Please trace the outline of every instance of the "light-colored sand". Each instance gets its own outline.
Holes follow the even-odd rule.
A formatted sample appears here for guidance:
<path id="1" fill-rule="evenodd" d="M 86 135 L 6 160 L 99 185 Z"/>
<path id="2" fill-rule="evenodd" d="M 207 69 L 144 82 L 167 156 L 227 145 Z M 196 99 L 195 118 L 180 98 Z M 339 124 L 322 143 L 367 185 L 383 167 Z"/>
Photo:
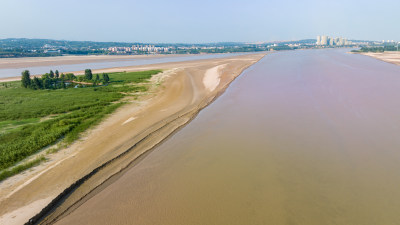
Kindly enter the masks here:
<path id="1" fill-rule="evenodd" d="M 3 225 L 10 224 L 25 224 L 29 218 L 24 217 L 26 216 L 20 216 L 23 215 L 30 215 L 35 214 L 38 208 L 41 207 L 51 201 L 52 199 L 51 197 L 47 197 L 49 198 L 40 199 L 34 202 L 28 204 L 11 212 L 4 214 L 0 219 L 0 224 L 5 224 Z"/>
<path id="2" fill-rule="evenodd" d="M 96 168 L 106 163 L 108 164 L 96 173 L 73 193 L 55 213 L 62 213 L 63 211 L 111 176 L 125 167 L 136 158 L 156 145 L 190 120 L 204 107 L 226 88 L 228 84 L 246 68 L 262 58 L 263 54 L 255 54 L 228 58 L 204 60 L 131 67 L 124 67 L 123 71 L 133 71 L 151 69 L 165 69 L 165 72 L 152 78 L 153 84 L 162 82 L 161 86 L 153 85 L 148 95 L 143 96 L 139 101 L 132 101 L 119 109 L 98 126 L 87 133 L 86 137 L 67 148 L 51 155 L 49 161 L 23 174 L 17 175 L 0 183 L 0 224 L 20 224 L 20 221 L 26 221 L 37 213 L 59 194 L 77 180 L 92 172 Z M 101 70 L 106 72 L 121 71 L 121 67 Z M 24 206 L 29 206 L 29 210 L 25 210 Z"/>
<path id="3" fill-rule="evenodd" d="M 360 54 L 368 56 L 387 62 L 392 63 L 398 65 L 400 65 L 400 52 L 384 52 L 382 53 L 362 53 Z"/>
<path id="4" fill-rule="evenodd" d="M 220 75 L 219 71 L 226 65 L 220 65 L 207 70 L 206 72 L 203 79 L 203 83 L 206 89 L 206 90 L 211 91 L 215 90 L 215 89 L 218 85 L 220 82 Z"/>

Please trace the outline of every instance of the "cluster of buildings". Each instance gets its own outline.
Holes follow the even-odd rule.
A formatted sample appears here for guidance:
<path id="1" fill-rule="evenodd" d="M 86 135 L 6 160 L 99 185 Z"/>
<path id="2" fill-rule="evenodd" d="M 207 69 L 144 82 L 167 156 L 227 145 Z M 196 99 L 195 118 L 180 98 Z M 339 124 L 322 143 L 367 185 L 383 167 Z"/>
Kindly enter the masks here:
<path id="1" fill-rule="evenodd" d="M 394 40 L 387 40 L 386 42 L 385 40 L 382 40 L 382 44 L 396 44 L 396 42 Z M 398 43 L 398 42 L 397 42 Z"/>
<path id="2" fill-rule="evenodd" d="M 335 38 L 324 35 L 322 36 L 317 36 L 317 41 L 316 45 L 321 46 L 346 46 L 354 44 L 350 41 L 344 38 L 339 37 Z"/>
<path id="3" fill-rule="evenodd" d="M 135 45 L 131 47 L 111 47 L 107 49 L 109 51 L 113 53 L 122 54 L 134 52 L 142 52 L 150 54 L 162 53 L 166 53 L 170 51 L 170 48 L 166 47 L 156 47 L 153 45 Z"/>

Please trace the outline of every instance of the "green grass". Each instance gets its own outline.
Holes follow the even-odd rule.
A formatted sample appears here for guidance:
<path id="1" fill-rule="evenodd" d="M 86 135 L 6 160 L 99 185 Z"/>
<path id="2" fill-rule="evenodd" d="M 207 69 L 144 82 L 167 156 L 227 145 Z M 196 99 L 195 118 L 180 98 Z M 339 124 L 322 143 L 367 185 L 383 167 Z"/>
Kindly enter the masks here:
<path id="1" fill-rule="evenodd" d="M 88 108 L 110 102 L 120 99 L 123 95 L 116 90 L 111 93 L 93 91 L 93 88 L 75 88 L 51 90 L 34 90 L 22 88 L 9 88 L 0 90 L 0 121 L 9 120 L 17 120 L 42 117 L 53 114 L 59 114 L 81 109 L 82 108 Z"/>
<path id="2" fill-rule="evenodd" d="M 71 143 L 79 138 L 81 133 L 99 122 L 108 114 L 112 112 L 124 103 L 116 103 L 127 94 L 147 91 L 147 86 L 138 83 L 146 83 L 151 76 L 160 72 L 158 69 L 153 71 L 113 73 L 109 75 L 111 83 L 107 86 L 103 86 L 80 88 L 74 88 L 51 90 L 33 90 L 20 87 L 20 82 L 9 83 L 7 88 L 0 88 L 0 169 L 5 171 L 27 157 L 38 152 L 45 147 L 53 144 L 60 140 L 66 143 Z"/>
<path id="3" fill-rule="evenodd" d="M 30 119 L 16 120 L 0 121 L 0 135 L 4 133 L 9 132 L 11 131 L 19 128 L 23 125 L 40 122 L 39 121 L 41 120 L 38 118 L 28 118 Z"/>
<path id="4" fill-rule="evenodd" d="M 1 181 L 7 178 L 24 171 L 35 166 L 39 165 L 41 162 L 46 161 L 46 157 L 42 156 L 23 164 L 17 166 L 11 169 L 2 171 L 0 174 L 0 181 Z"/>
<path id="5" fill-rule="evenodd" d="M 148 71 L 143 71 L 139 73 L 141 74 L 134 74 L 137 72 L 123 72 L 113 73 L 109 73 L 110 81 L 116 83 L 136 83 L 147 82 L 152 76 L 153 75 L 161 72 L 161 70 L 150 70 Z"/>

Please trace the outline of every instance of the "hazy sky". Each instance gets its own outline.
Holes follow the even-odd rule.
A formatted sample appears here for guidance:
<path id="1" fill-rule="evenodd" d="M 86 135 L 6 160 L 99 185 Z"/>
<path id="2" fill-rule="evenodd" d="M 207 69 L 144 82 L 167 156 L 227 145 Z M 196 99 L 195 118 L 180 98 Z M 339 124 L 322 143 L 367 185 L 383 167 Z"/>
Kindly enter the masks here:
<path id="1" fill-rule="evenodd" d="M 351 39 L 386 40 L 390 39 L 400 41 L 400 0 L 382 0 L 378 1 L 364 0 L 250 0 L 243 1 L 235 0 L 203 0 L 199 1 L 183 0 L 38 0 L 0 0 L 0 39 L 14 37 L 59 39 L 70 40 L 117 41 L 138 42 L 177 42 L 196 43 L 230 41 L 248 42 L 316 38 L 316 35 L 323 34 L 346 37 Z"/>

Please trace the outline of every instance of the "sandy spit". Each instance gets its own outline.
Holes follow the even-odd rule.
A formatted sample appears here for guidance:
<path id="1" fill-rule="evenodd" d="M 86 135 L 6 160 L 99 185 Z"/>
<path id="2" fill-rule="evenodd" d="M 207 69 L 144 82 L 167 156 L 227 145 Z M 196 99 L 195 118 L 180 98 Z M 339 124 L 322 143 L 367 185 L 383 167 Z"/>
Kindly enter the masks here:
<path id="1" fill-rule="evenodd" d="M 398 65 L 400 65 L 400 52 L 392 52 L 374 53 L 369 52 L 367 53 L 360 53 L 360 54 L 372 57 L 386 62 Z"/>
<path id="2" fill-rule="evenodd" d="M 69 147 L 54 154 L 48 162 L 25 173 L 15 176 L 0 183 L 0 224 L 21 224 L 21 221 L 27 221 L 37 214 L 57 197 L 64 202 L 52 214 L 42 213 L 39 217 L 46 215 L 43 224 L 52 223 L 79 205 L 79 201 L 91 193 L 94 189 L 138 159 L 178 129 L 194 118 L 200 110 L 209 104 L 227 88 L 230 83 L 245 69 L 262 58 L 265 54 L 255 54 L 227 58 L 203 60 L 130 67 L 123 68 L 124 71 L 134 71 L 152 69 L 162 69 L 166 71 L 152 78 L 154 84 L 162 82 L 162 86 L 154 85 L 150 90 L 150 94 L 144 96 L 138 101 L 133 100 L 119 109 L 98 126 L 88 132 L 86 136 Z M 106 72 L 121 71 L 121 67 L 100 70 Z M 68 197 L 59 195 L 70 187 Z M 26 210 L 25 206 L 29 206 L 29 210 Z M 78 184 L 72 187 L 73 183 Z"/>

